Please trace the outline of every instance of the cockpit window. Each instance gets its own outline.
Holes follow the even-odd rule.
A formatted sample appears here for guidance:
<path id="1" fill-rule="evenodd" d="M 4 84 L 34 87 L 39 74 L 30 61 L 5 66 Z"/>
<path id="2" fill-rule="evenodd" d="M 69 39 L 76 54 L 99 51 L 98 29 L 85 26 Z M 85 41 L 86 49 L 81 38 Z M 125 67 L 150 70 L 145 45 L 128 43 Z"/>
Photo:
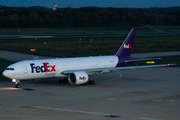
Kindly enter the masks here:
<path id="1" fill-rule="evenodd" d="M 14 70 L 14 68 L 8 68 L 5 70 Z"/>

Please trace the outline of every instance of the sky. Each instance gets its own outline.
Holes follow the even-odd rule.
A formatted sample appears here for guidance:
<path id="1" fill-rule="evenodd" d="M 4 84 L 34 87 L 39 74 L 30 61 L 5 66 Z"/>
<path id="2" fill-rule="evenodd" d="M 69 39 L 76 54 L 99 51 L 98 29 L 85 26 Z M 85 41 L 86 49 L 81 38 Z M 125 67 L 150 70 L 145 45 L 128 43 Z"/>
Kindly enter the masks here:
<path id="1" fill-rule="evenodd" d="M 138 8 L 142 8 L 159 7 L 167 7 L 176 6 L 180 6 L 180 0 L 0 0 L 0 5 L 6 6 L 17 7 L 21 7 L 38 6 L 42 6 L 50 8 L 52 7 L 52 3 L 55 2 L 57 3 L 59 9 L 60 8 L 70 7 L 73 8 L 77 8 L 90 6 L 103 7 L 114 7 L 118 8 L 121 7 Z"/>

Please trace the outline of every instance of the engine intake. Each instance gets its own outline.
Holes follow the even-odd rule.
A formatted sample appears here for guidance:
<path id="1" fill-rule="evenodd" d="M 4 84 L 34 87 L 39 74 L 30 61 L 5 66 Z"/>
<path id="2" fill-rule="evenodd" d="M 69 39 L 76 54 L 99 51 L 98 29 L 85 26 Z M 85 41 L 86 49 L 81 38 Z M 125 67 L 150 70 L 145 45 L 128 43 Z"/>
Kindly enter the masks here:
<path id="1" fill-rule="evenodd" d="M 85 84 L 88 80 L 89 78 L 89 76 L 87 75 L 88 74 L 82 71 L 79 71 L 71 73 L 68 75 L 68 80 L 70 84 L 75 85 Z"/>

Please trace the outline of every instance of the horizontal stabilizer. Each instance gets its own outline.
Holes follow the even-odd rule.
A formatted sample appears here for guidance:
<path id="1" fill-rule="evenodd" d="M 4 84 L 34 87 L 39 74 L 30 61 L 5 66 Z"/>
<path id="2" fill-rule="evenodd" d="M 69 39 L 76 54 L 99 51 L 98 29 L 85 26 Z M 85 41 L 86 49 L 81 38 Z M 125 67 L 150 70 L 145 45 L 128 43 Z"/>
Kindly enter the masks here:
<path id="1" fill-rule="evenodd" d="M 126 60 L 123 62 L 133 62 L 144 61 L 153 60 L 157 60 L 158 59 L 158 60 L 162 58 L 142 58 L 143 59 L 130 60 Z"/>
<path id="2" fill-rule="evenodd" d="M 36 57 L 32 58 L 35 60 L 40 60 L 40 58 Z"/>

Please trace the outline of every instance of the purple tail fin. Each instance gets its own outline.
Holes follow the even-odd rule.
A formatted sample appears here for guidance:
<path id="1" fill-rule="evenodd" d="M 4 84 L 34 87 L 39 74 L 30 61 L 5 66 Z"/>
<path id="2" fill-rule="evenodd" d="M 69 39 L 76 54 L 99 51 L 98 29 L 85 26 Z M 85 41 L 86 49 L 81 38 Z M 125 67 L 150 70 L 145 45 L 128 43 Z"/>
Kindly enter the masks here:
<path id="1" fill-rule="evenodd" d="M 121 46 L 116 54 L 116 56 L 121 57 L 130 57 L 133 45 L 136 33 L 137 29 L 136 28 L 132 28 L 131 32 L 130 32 Z"/>

